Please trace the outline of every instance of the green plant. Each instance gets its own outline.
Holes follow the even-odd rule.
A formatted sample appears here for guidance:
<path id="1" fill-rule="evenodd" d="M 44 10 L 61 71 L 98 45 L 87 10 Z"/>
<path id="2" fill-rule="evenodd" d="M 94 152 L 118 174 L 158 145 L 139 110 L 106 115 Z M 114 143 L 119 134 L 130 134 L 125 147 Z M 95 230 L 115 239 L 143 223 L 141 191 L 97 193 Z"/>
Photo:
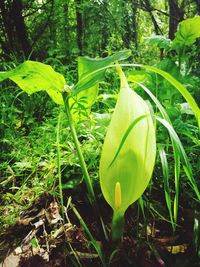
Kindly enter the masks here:
<path id="1" fill-rule="evenodd" d="M 122 237 L 124 214 L 127 208 L 140 197 L 146 188 L 151 177 L 154 165 L 156 153 L 156 145 L 154 125 L 147 105 L 143 99 L 138 94 L 131 90 L 121 69 L 118 65 L 117 67 L 121 82 L 121 90 L 119 94 L 116 106 L 105 138 L 100 164 L 100 181 L 103 194 L 105 198 L 114 211 L 112 223 L 112 235 L 113 241 L 118 241 Z"/>
<path id="2" fill-rule="evenodd" d="M 103 193 L 108 202 L 114 210 L 113 223 L 113 240 L 116 241 L 120 239 L 123 231 L 123 222 L 124 214 L 128 206 L 141 196 L 147 186 L 153 170 L 155 155 L 155 136 L 153 123 L 148 106 L 140 96 L 130 89 L 126 79 L 119 66 L 130 67 L 139 67 L 145 69 L 145 71 L 152 71 L 162 76 L 178 90 L 189 104 L 197 119 L 200 125 L 200 111 L 196 103 L 191 95 L 185 87 L 168 73 L 155 67 L 136 64 L 116 64 L 121 81 L 121 90 L 118 97 L 118 101 L 110 124 L 102 154 L 100 168 L 101 184 Z M 38 62 L 28 61 L 9 71 L 0 73 L 0 81 L 9 78 L 19 85 L 20 88 L 29 94 L 43 90 L 47 92 L 54 102 L 64 107 L 81 166 L 90 201 L 101 222 L 102 227 L 104 227 L 103 221 L 98 213 L 98 207 L 91 179 L 90 179 L 76 131 L 76 125 L 81 121 L 86 119 L 90 113 L 91 108 L 97 97 L 99 84 L 104 78 L 105 71 L 109 68 L 117 68 L 115 62 L 125 59 L 130 55 L 129 51 L 121 51 L 107 58 L 101 59 L 80 58 L 78 71 L 79 73 L 79 82 L 73 86 L 66 85 L 64 77 L 60 74 L 56 72 L 49 66 Z M 149 94 L 163 118 L 155 116 L 155 119 L 167 128 L 171 137 L 174 154 L 175 164 L 175 179 L 176 195 L 174 203 L 174 215 L 173 223 L 176 224 L 179 186 L 180 166 L 181 161 L 185 172 L 199 200 L 200 198 L 199 191 L 192 173 L 191 167 L 182 145 L 167 115 L 165 110 L 154 95 L 141 83 L 136 82 L 132 76 L 132 82 L 136 83 Z M 58 123 L 56 144 L 57 148 L 58 162 L 57 161 L 61 204 L 62 202 L 62 187 L 60 163 L 60 155 L 59 123 Z M 115 127 L 119 127 L 116 140 L 113 146 L 111 138 Z M 134 166 L 129 166 L 133 159 L 135 159 Z M 132 138 L 130 149 L 127 143 Z M 121 117 L 122 110 L 127 117 Z M 129 111 L 125 110 L 128 103 Z M 138 150 L 143 150 L 141 156 Z M 107 178 L 108 174 L 112 178 L 109 180 Z M 109 151 L 110 158 L 106 155 Z M 123 158 L 122 165 L 119 161 Z M 122 152 L 126 154 L 122 158 Z M 142 184 L 138 183 L 141 178 Z M 137 174 L 135 178 L 133 171 Z M 129 194 L 125 194 L 128 189 Z M 121 170 L 124 166 L 126 169 Z M 148 165 L 145 161 L 149 161 Z"/>

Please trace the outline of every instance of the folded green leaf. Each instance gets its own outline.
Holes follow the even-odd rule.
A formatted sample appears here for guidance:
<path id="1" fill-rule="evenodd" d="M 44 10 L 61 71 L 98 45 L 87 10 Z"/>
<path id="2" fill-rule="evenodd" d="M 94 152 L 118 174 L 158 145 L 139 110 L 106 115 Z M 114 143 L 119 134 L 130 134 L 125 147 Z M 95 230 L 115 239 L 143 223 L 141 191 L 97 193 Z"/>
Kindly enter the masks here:
<path id="1" fill-rule="evenodd" d="M 72 95 L 75 95 L 79 93 L 84 90 L 88 89 L 98 83 L 104 79 L 105 69 L 101 69 L 112 64 L 115 62 L 123 60 L 129 57 L 131 54 L 129 50 L 124 50 L 126 51 L 121 51 L 114 54 L 105 58 L 95 59 L 94 59 L 87 57 L 79 57 L 78 62 L 78 73 L 79 79 L 78 83 L 74 86 L 72 93 Z"/>
<path id="2" fill-rule="evenodd" d="M 98 95 L 99 82 L 104 81 L 105 69 L 99 71 L 100 69 L 110 65 L 117 61 L 123 60 L 130 56 L 130 51 L 126 50 L 125 51 L 121 51 L 114 54 L 105 58 L 94 59 L 87 57 L 78 57 L 78 76 L 79 80 L 77 84 L 73 87 L 72 94 L 73 98 L 70 99 L 70 106 L 73 105 L 72 113 L 75 120 L 81 120 L 85 119 L 89 115 L 91 106 L 93 105 Z M 81 99 L 83 98 L 84 96 L 85 103 L 82 103 Z M 82 107 L 78 104 L 80 103 L 84 106 Z M 81 109 L 84 109 L 84 112 L 81 112 Z"/>

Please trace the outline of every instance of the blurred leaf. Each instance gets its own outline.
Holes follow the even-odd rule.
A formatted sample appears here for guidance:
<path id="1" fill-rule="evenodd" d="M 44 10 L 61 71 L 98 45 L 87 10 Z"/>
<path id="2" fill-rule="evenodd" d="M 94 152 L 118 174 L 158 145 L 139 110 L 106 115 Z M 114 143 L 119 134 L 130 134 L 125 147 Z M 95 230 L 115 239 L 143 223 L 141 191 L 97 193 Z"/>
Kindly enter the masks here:
<path id="1" fill-rule="evenodd" d="M 103 136 L 106 134 L 107 128 L 110 122 L 111 118 L 111 114 L 109 113 L 100 114 L 98 113 L 93 113 L 93 116 L 96 123 L 95 132 L 95 133 L 99 134 Z"/>
<path id="2" fill-rule="evenodd" d="M 189 105 L 186 101 L 185 103 L 180 103 L 179 105 L 181 114 L 182 113 L 183 114 L 194 115 L 194 114 Z"/>
<path id="3" fill-rule="evenodd" d="M 36 248 L 39 247 L 38 240 L 35 238 L 31 239 L 31 242 L 30 242 L 32 246 L 32 247 Z"/>
<path id="4" fill-rule="evenodd" d="M 22 162 L 17 162 L 13 165 L 16 167 L 20 169 L 31 169 L 32 167 L 31 162 L 28 162 L 24 161 Z"/>
<path id="5" fill-rule="evenodd" d="M 164 71 L 169 73 L 175 77 L 180 80 L 181 77 L 182 79 L 181 73 L 180 75 L 180 71 L 178 67 L 172 59 L 165 59 L 161 61 L 157 64 L 157 66 L 158 68 Z M 160 78 L 164 81 L 166 80 L 161 77 Z M 169 84 L 168 85 L 169 87 Z"/>
<path id="6" fill-rule="evenodd" d="M 72 179 L 63 184 L 62 185 L 62 189 L 73 189 L 77 187 L 82 181 L 82 179 L 78 178 L 80 179 Z"/>
<path id="7" fill-rule="evenodd" d="M 200 37 L 200 16 L 195 16 L 197 17 L 187 19 L 179 23 L 179 28 L 175 35 L 175 39 L 173 40 L 172 47 L 176 49 L 177 48 L 182 48 L 185 46 L 191 46 L 196 40 L 196 39 Z"/>
<path id="8" fill-rule="evenodd" d="M 166 50 L 169 50 L 171 47 L 171 43 L 172 43 L 170 39 L 166 38 L 165 36 L 159 35 L 152 35 L 152 36 L 145 38 L 145 41 L 151 44 L 153 44 L 157 45 L 158 48 L 162 48 Z"/>

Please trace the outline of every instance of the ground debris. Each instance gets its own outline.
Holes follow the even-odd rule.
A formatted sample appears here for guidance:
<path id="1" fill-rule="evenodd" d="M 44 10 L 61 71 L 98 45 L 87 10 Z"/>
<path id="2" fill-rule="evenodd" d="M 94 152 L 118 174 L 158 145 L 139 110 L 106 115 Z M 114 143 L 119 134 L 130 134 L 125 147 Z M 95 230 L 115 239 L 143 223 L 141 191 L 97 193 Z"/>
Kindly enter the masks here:
<path id="1" fill-rule="evenodd" d="M 90 243 L 85 236 L 84 231 L 79 227 L 73 224 L 69 221 L 64 224 L 60 214 L 59 204 L 54 200 L 47 206 L 49 207 L 42 208 L 38 213 L 33 216 L 28 217 L 27 214 L 23 214 L 23 216 L 18 221 L 18 227 L 24 228 L 28 228 L 30 232 L 25 231 L 20 233 L 27 233 L 25 235 L 14 249 L 14 250 L 9 251 L 3 262 L 1 263 L 0 267 L 35 266 L 28 264 L 32 261 L 36 263 L 36 261 L 41 262 L 41 266 L 55 266 L 50 264 L 52 252 L 61 247 L 66 246 L 71 248 L 66 255 L 78 257 L 80 260 L 85 259 L 93 259 L 98 257 L 98 255 L 89 250 Z M 49 265 L 44 265 L 48 263 L 49 261 Z M 62 265 L 55 265 L 57 266 L 63 266 Z M 64 257 L 64 252 L 62 257 Z"/>

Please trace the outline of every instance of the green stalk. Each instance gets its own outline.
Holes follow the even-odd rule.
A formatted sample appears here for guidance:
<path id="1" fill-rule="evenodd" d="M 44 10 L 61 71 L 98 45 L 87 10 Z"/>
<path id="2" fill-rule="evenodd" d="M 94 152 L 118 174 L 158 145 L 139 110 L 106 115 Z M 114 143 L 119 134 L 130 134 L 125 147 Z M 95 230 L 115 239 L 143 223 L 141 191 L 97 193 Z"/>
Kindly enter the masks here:
<path id="1" fill-rule="evenodd" d="M 86 165 L 81 149 L 74 123 L 70 110 L 68 98 L 68 94 L 67 92 L 63 92 L 63 98 L 65 106 L 65 109 L 68 119 L 71 132 L 75 145 L 79 159 L 81 167 L 83 173 L 86 186 L 89 194 L 89 198 L 92 205 L 96 205 L 96 199 L 91 181 Z"/>
<path id="2" fill-rule="evenodd" d="M 62 183 L 61 170 L 60 157 L 61 159 L 60 146 L 60 124 L 61 118 L 61 114 L 60 112 L 58 119 L 56 134 L 56 138 L 57 152 L 57 163 L 58 173 L 59 187 L 59 191 L 61 206 L 61 210 L 62 214 L 63 222 L 65 221 L 64 210 L 63 194 L 62 191 Z"/>
<path id="3" fill-rule="evenodd" d="M 87 168 L 81 149 L 74 123 L 70 110 L 69 103 L 68 92 L 63 92 L 63 94 L 62 94 L 65 106 L 65 110 L 68 118 L 70 128 L 75 145 L 78 155 L 82 171 L 84 176 L 84 180 L 88 191 L 89 196 L 89 200 L 92 206 L 100 227 L 102 230 L 107 241 L 108 239 L 108 237 L 106 232 L 104 223 L 100 215 L 99 209 L 97 203 L 96 198 L 91 181 Z"/>
<path id="4" fill-rule="evenodd" d="M 112 220 L 112 240 L 114 244 L 116 244 L 120 242 L 123 234 L 124 224 L 124 214 L 119 214 L 119 212 L 118 211 L 114 211 L 113 217 Z"/>

